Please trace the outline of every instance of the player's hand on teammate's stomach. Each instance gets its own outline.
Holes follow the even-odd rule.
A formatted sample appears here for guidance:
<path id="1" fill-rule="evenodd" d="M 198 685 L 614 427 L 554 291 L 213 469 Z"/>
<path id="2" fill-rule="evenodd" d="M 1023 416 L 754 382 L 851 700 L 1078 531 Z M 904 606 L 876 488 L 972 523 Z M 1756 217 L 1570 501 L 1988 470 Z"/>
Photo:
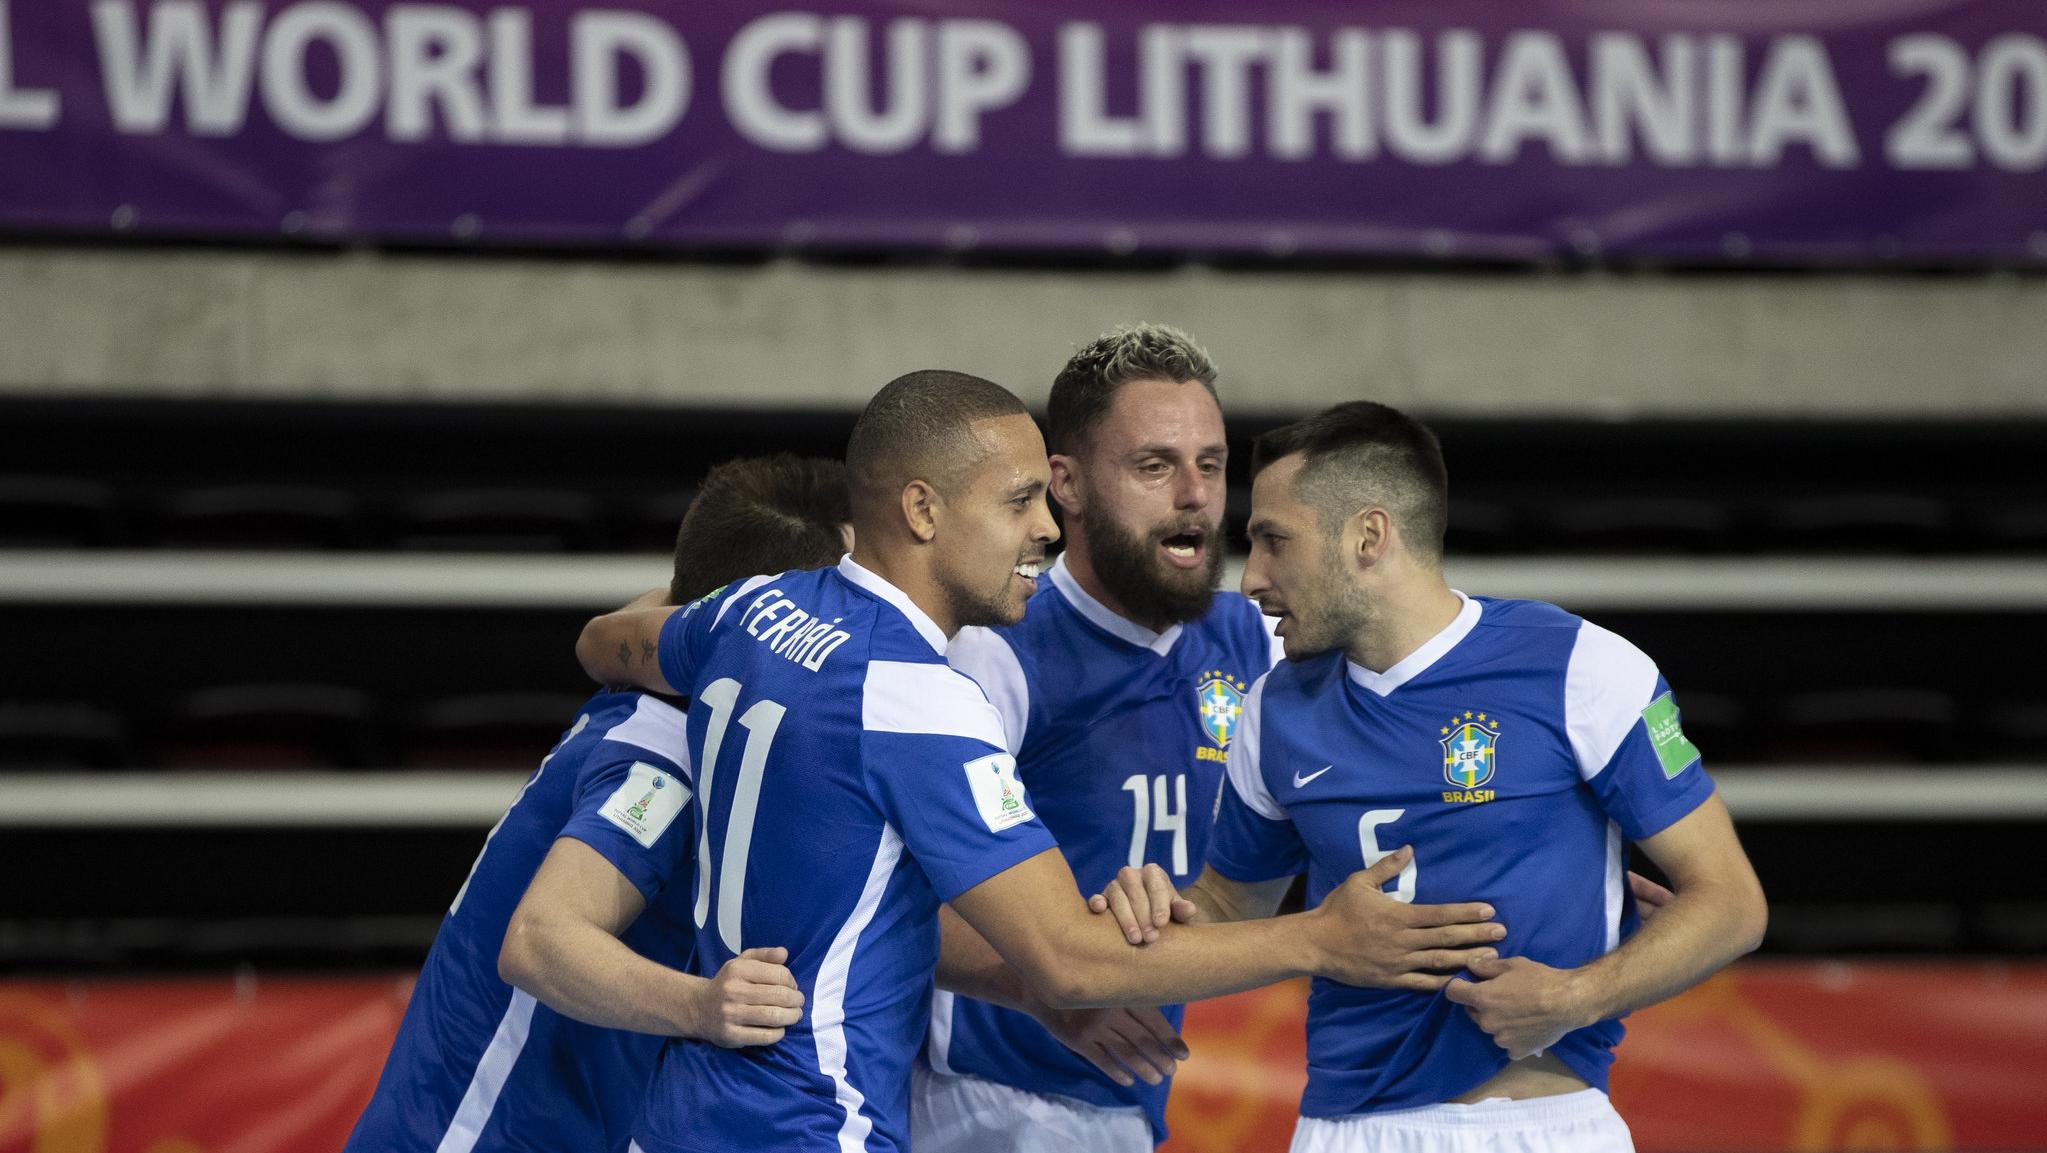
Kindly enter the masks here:
<path id="1" fill-rule="evenodd" d="M 1381 890 L 1383 885 L 1395 879 L 1412 858 L 1412 847 L 1403 847 L 1350 877 L 1330 893 L 1317 908 L 1304 915 L 1315 919 L 1313 933 L 1324 955 L 1317 971 L 1324 977 L 1359 986 L 1435 991 L 1472 963 L 1498 957 L 1492 945 L 1506 935 L 1506 927 L 1493 921 L 1494 908 L 1482 902 L 1430 905 L 1401 903 Z"/>
<path id="2" fill-rule="evenodd" d="M 722 966 L 717 975 L 699 987 L 691 1034 L 724 1048 L 770 1045 L 781 1040 L 787 1027 L 800 1021 L 804 998 L 791 971 L 786 966 L 786 948 L 749 948 Z"/>
<path id="3" fill-rule="evenodd" d="M 1033 1014 L 1063 1045 L 1090 1061 L 1102 1073 L 1121 1086 L 1131 1086 L 1137 1078 L 1155 1086 L 1174 1074 L 1178 1060 L 1188 1057 L 1188 1047 L 1159 1010 L 1151 1007 L 1039 1010 Z"/>

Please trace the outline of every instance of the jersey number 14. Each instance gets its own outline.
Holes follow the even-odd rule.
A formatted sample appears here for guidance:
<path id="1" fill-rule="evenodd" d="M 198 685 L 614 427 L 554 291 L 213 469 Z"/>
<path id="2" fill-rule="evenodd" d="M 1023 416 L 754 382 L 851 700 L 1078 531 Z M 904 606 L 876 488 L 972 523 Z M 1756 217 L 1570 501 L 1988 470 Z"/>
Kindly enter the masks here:
<path id="1" fill-rule="evenodd" d="M 1160 775 L 1153 777 L 1135 773 L 1123 782 L 1122 788 L 1132 795 L 1134 810 L 1129 852 L 1129 866 L 1140 869 L 1145 863 L 1150 833 L 1173 833 L 1172 852 L 1172 874 L 1184 877 L 1188 871 L 1187 826 L 1187 774 Z M 1170 780 L 1174 793 L 1169 800 L 1168 788 Z"/>

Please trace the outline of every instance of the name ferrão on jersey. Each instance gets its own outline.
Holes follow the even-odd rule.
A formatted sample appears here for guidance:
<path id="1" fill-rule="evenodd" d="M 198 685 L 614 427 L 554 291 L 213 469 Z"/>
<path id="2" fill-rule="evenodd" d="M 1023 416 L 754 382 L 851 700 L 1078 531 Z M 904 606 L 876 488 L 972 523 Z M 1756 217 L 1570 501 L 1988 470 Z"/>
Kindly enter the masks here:
<path id="1" fill-rule="evenodd" d="M 830 654 L 851 637 L 837 627 L 844 618 L 821 619 L 797 606 L 777 587 L 770 587 L 754 597 L 741 612 L 739 624 L 742 629 L 776 654 L 810 671 L 818 671 Z"/>

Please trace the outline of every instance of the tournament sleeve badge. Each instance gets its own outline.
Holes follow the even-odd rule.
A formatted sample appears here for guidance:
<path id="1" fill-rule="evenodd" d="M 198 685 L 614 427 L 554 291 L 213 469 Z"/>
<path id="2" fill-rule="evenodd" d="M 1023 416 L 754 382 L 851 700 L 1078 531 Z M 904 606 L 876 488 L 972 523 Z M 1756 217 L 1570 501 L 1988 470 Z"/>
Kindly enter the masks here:
<path id="1" fill-rule="evenodd" d="M 1702 758 L 1700 751 L 1681 731 L 1679 712 L 1672 693 L 1664 692 L 1643 709 L 1642 715 L 1650 740 L 1666 779 L 1673 779 Z"/>
<path id="2" fill-rule="evenodd" d="M 626 780 L 607 800 L 600 811 L 604 818 L 630 836 L 644 848 L 651 848 L 689 802 L 692 793 L 689 787 L 658 768 L 644 762 L 635 762 L 631 767 Z"/>
<path id="3" fill-rule="evenodd" d="M 1495 776 L 1500 735 L 1500 722 L 1483 711 L 1475 714 L 1468 710 L 1450 718 L 1449 723 L 1440 729 L 1444 780 L 1454 788 L 1442 795 L 1446 802 L 1481 803 L 1494 799 L 1494 790 L 1482 788 Z"/>

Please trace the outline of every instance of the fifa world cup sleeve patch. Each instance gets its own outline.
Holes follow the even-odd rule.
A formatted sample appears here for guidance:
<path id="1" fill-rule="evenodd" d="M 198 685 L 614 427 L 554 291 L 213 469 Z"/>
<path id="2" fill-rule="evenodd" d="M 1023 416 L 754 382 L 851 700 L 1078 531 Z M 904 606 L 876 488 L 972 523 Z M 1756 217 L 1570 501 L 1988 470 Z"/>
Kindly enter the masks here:
<path id="1" fill-rule="evenodd" d="M 1025 801 L 1025 793 L 1018 777 L 1015 758 L 1005 752 L 976 759 L 963 765 L 978 813 L 991 832 L 1000 832 L 1032 820 L 1034 815 Z"/>
<path id="2" fill-rule="evenodd" d="M 1674 778 L 1701 759 L 1701 751 L 1686 738 L 1681 729 L 1678 710 L 1672 693 L 1666 692 L 1647 705 L 1641 714 L 1646 725 L 1650 741 L 1667 779 Z"/>
<path id="3" fill-rule="evenodd" d="M 602 816 L 630 836 L 644 848 L 651 848 L 690 801 L 692 794 L 690 788 L 674 775 L 644 762 L 634 762 L 623 784 L 605 801 L 600 810 Z"/>

